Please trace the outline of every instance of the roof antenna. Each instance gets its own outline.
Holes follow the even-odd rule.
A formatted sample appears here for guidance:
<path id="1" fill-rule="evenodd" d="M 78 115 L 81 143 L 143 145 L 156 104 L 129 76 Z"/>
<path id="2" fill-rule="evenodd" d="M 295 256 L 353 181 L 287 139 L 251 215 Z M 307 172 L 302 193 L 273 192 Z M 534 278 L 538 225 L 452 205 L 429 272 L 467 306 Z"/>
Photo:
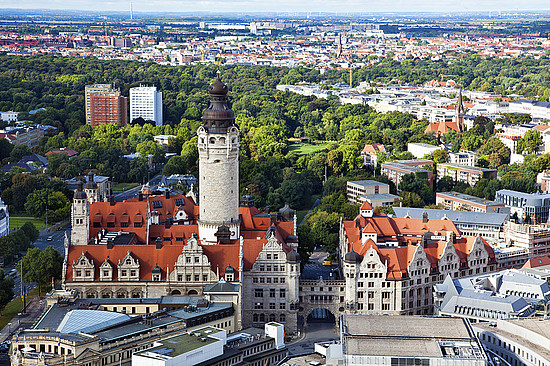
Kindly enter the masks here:
<path id="1" fill-rule="evenodd" d="M 221 71 L 218 69 L 216 73 L 217 74 L 217 78 L 220 79 Z"/>

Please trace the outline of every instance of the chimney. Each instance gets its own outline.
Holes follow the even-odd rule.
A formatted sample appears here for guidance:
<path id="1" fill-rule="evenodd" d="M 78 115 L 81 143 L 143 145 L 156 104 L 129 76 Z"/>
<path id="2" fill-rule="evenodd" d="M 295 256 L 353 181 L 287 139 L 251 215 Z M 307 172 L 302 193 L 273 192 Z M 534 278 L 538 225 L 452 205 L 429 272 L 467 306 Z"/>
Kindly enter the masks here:
<path id="1" fill-rule="evenodd" d="M 143 201 L 143 194 L 141 193 L 138 194 L 138 199 L 139 201 Z"/>
<path id="2" fill-rule="evenodd" d="M 156 240 L 156 249 L 161 249 L 162 247 L 162 239 L 159 237 L 157 237 Z"/>
<path id="3" fill-rule="evenodd" d="M 115 204 L 115 198 L 112 194 L 110 197 L 110 206 L 114 206 Z"/>
<path id="4" fill-rule="evenodd" d="M 271 225 L 272 225 L 276 224 L 277 220 L 277 215 L 276 213 L 272 213 L 271 215 L 270 213 L 270 217 Z"/>
<path id="5" fill-rule="evenodd" d="M 166 199 L 170 199 L 170 192 L 171 191 L 167 190 L 165 192 L 165 197 Z"/>
<path id="6" fill-rule="evenodd" d="M 428 216 L 427 212 L 424 212 L 422 216 L 422 221 L 423 223 L 427 223 L 428 221 Z"/>
<path id="7" fill-rule="evenodd" d="M 167 217 L 165 221 L 165 228 L 169 229 L 171 226 L 172 222 L 172 218 L 168 217 Z"/>
<path id="8" fill-rule="evenodd" d="M 107 241 L 107 249 L 113 249 L 113 240 L 112 238 L 108 238 Z"/>

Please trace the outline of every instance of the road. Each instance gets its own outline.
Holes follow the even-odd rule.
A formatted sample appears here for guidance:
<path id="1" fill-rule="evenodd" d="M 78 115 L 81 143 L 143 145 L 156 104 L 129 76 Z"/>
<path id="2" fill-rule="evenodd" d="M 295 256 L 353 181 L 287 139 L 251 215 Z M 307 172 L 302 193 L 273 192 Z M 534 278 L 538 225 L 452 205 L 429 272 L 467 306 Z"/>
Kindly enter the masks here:
<path id="1" fill-rule="evenodd" d="M 139 185 L 135 187 L 115 194 L 115 201 L 117 202 L 121 202 L 127 199 L 134 198 L 136 198 L 141 190 L 143 185 Z M 160 173 L 155 176 L 149 180 L 148 185 L 150 187 L 153 189 L 159 184 L 162 176 Z"/>
<path id="2" fill-rule="evenodd" d="M 46 230 L 41 231 L 38 239 L 34 242 L 34 246 L 42 250 L 51 245 L 55 249 L 63 256 L 64 254 L 64 242 L 65 234 L 66 232 L 70 239 L 70 230 L 69 226 L 64 226 L 59 230 L 51 232 L 47 232 Z M 51 240 L 47 239 L 51 236 Z"/>
<path id="3" fill-rule="evenodd" d="M 287 345 L 290 355 L 298 355 L 312 353 L 314 352 L 314 343 L 333 341 L 333 340 L 339 339 L 338 328 L 336 328 L 334 323 L 317 322 L 319 323 L 307 323 L 305 327 L 305 334 L 304 338 L 294 343 L 288 344 Z"/>

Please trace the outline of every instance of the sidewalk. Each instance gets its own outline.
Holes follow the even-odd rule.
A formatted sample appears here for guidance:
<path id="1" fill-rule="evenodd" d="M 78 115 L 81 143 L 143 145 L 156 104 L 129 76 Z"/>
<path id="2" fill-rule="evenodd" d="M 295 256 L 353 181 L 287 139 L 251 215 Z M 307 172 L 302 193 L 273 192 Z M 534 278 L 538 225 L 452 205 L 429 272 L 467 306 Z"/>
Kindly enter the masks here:
<path id="1" fill-rule="evenodd" d="M 13 317 L 11 321 L 11 325 L 6 325 L 0 332 L 0 343 L 8 339 L 11 339 L 11 335 L 15 333 L 19 329 L 27 329 L 32 327 L 37 319 L 42 313 L 44 309 L 46 303 L 44 299 L 38 297 L 34 297 L 31 302 L 27 304 L 26 313 L 19 313 L 22 315 L 17 315 Z"/>

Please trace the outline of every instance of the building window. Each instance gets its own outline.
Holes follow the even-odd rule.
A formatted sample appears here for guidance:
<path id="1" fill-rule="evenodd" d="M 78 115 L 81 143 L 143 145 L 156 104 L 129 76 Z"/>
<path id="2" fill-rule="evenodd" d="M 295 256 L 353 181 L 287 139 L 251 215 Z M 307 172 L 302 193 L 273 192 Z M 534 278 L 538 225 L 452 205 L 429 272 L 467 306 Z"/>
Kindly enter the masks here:
<path id="1" fill-rule="evenodd" d="M 142 223 L 140 222 L 135 222 L 134 225 L 134 227 L 139 227 L 137 228 L 142 227 Z"/>
<path id="2" fill-rule="evenodd" d="M 128 222 L 121 222 L 120 226 L 121 228 L 125 228 L 129 227 L 129 226 Z"/>
<path id="3" fill-rule="evenodd" d="M 276 308 L 276 304 L 274 303 L 270 303 L 269 305 L 269 309 L 275 310 L 274 309 Z"/>
<path id="4" fill-rule="evenodd" d="M 263 289 L 255 289 L 255 297 L 263 297 Z"/>
<path id="5" fill-rule="evenodd" d="M 285 289 L 280 289 L 280 296 L 281 298 L 285 298 L 286 294 Z"/>
<path id="6" fill-rule="evenodd" d="M 285 310 L 286 308 L 286 304 L 284 303 L 280 303 L 280 308 L 281 310 Z"/>
<path id="7" fill-rule="evenodd" d="M 276 290 L 274 289 L 270 289 L 269 297 L 273 297 L 272 298 L 276 296 L 276 294 L 275 296 Z"/>
<path id="8" fill-rule="evenodd" d="M 282 323 L 286 322 L 286 318 L 285 314 L 280 314 L 279 318 L 281 323 Z"/>
<path id="9" fill-rule="evenodd" d="M 254 307 L 256 309 L 263 309 L 263 303 L 257 302 Z"/>

